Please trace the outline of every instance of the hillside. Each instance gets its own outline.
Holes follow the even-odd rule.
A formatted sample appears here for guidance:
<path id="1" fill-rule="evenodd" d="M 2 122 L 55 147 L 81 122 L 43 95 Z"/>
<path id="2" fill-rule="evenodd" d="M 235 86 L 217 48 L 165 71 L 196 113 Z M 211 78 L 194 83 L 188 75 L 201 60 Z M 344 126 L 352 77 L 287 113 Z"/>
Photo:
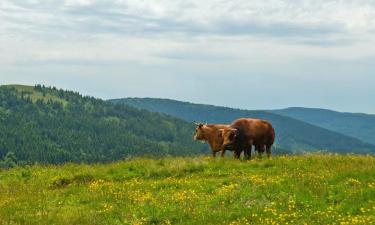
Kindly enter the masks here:
<path id="1" fill-rule="evenodd" d="M 0 171 L 0 224 L 34 224 L 38 225 L 51 224 L 80 224 L 84 225 L 121 224 L 269 224 L 375 224 L 375 158 L 371 156 L 311 155 L 274 157 L 270 160 L 253 160 L 244 164 L 236 160 L 205 157 L 163 158 L 159 159 L 139 158 L 108 164 L 83 165 L 79 164 L 69 164 L 58 166 L 36 166 Z"/>
<path id="2" fill-rule="evenodd" d="M 190 123 L 168 116 L 137 109 L 124 105 L 115 105 L 105 101 L 91 97 L 86 97 L 74 92 L 39 86 L 34 87 L 15 85 L 13 86 L 0 86 L 0 160 L 11 152 L 16 159 L 27 163 L 38 162 L 49 163 L 78 162 L 100 162 L 116 160 L 131 156 L 142 155 L 184 155 L 199 154 L 207 150 L 205 146 L 192 141 L 192 133 L 194 126 Z"/>
<path id="3" fill-rule="evenodd" d="M 271 112 L 290 117 L 316 125 L 334 131 L 350 136 L 357 138 L 363 141 L 368 143 L 375 144 L 375 115 L 364 114 L 360 113 L 343 113 L 330 110 L 321 109 L 307 108 L 294 107 L 290 108 L 278 110 L 274 110 Z"/>
<path id="4" fill-rule="evenodd" d="M 165 99 L 139 98 L 126 98 L 110 100 L 111 102 L 124 104 L 142 109 L 163 113 L 188 121 L 197 121 L 211 123 L 231 123 L 235 118 L 246 117 L 250 117 L 266 119 L 272 122 L 275 128 L 277 136 L 276 143 L 276 147 L 284 149 L 291 150 L 295 152 L 302 151 L 328 150 L 334 152 L 353 152 L 358 153 L 375 152 L 375 146 L 361 141 L 355 138 L 351 137 L 332 131 L 298 120 L 288 117 L 265 111 L 255 111 L 235 109 L 208 105 L 196 104 Z"/>

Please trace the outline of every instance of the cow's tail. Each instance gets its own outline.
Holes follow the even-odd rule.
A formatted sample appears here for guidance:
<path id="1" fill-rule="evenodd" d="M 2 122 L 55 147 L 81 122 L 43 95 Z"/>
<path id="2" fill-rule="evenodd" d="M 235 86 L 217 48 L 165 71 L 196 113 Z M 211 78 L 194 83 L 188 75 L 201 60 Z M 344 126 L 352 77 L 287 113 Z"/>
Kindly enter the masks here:
<path id="1" fill-rule="evenodd" d="M 275 131 L 272 125 L 270 125 L 271 130 L 270 135 L 270 140 L 268 140 L 268 144 L 266 145 L 266 149 L 267 157 L 270 158 L 271 154 L 271 147 L 274 143 L 275 139 Z"/>
<path id="2" fill-rule="evenodd" d="M 275 138 L 275 131 L 273 127 L 271 125 L 271 140 L 269 140 L 270 143 L 268 144 L 273 145 L 274 144 Z"/>

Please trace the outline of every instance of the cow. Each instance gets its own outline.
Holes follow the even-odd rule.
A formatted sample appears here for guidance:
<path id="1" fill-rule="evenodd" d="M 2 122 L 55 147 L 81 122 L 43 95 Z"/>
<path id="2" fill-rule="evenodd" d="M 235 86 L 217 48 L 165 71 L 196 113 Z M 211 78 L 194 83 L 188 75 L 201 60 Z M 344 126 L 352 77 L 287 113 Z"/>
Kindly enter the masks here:
<path id="1" fill-rule="evenodd" d="M 222 148 L 222 152 L 224 152 L 226 148 L 230 148 L 234 150 L 235 154 L 235 158 L 239 158 L 243 149 L 244 151 L 245 159 L 250 159 L 251 155 L 252 145 L 254 145 L 260 156 L 265 150 L 269 159 L 271 152 L 271 148 L 274 142 L 275 138 L 275 133 L 274 129 L 271 124 L 267 121 L 258 119 L 248 118 L 241 118 L 234 121 L 231 125 L 220 130 L 223 141 Z"/>
<path id="2" fill-rule="evenodd" d="M 229 125 L 221 124 L 201 124 L 203 123 L 197 124 L 196 122 L 196 127 L 194 136 L 194 140 L 198 140 L 206 142 L 208 142 L 210 146 L 212 153 L 213 157 L 216 157 L 216 153 L 221 151 L 222 153 L 222 157 L 224 156 L 225 152 L 226 151 L 222 151 L 222 147 L 223 139 L 221 133 L 221 129 L 224 129 L 229 127 Z"/>

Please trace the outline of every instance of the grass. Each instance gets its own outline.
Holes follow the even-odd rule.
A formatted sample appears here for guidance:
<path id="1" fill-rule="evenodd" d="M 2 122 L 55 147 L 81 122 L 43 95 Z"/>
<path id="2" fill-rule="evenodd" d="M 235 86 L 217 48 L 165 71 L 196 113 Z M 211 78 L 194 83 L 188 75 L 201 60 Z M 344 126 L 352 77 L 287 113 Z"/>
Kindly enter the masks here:
<path id="1" fill-rule="evenodd" d="M 241 162 L 230 159 L 213 159 L 208 157 L 168 158 L 155 159 L 139 158 L 108 164 L 87 165 L 69 164 L 58 166 L 34 166 L 23 168 L 17 168 L 0 172 L 0 224 L 371 224 L 375 223 L 375 160 L 374 156 L 334 155 L 315 154 L 299 156 L 281 156 L 270 159 L 258 159 L 247 162 Z"/>
<path id="2" fill-rule="evenodd" d="M 43 94 L 43 93 L 34 89 L 34 86 L 21 85 L 17 85 L 13 84 L 15 85 L 2 85 L 5 87 L 14 88 L 20 93 L 24 92 L 24 97 L 30 97 L 30 98 L 34 103 L 38 100 L 42 100 L 45 102 L 49 101 L 50 100 L 54 102 L 58 102 L 62 104 L 64 107 L 67 103 L 67 101 L 58 97 L 57 96 L 47 92 Z"/>

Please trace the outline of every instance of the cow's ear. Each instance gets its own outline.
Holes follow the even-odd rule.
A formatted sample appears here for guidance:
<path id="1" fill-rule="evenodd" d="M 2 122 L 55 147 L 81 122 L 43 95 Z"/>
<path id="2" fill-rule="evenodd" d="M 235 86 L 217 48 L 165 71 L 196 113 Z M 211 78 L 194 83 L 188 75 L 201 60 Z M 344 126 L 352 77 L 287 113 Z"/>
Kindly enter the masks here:
<path id="1" fill-rule="evenodd" d="M 194 124 L 199 128 L 202 128 L 203 127 L 203 123 L 199 123 L 195 121 L 194 120 Z"/>

